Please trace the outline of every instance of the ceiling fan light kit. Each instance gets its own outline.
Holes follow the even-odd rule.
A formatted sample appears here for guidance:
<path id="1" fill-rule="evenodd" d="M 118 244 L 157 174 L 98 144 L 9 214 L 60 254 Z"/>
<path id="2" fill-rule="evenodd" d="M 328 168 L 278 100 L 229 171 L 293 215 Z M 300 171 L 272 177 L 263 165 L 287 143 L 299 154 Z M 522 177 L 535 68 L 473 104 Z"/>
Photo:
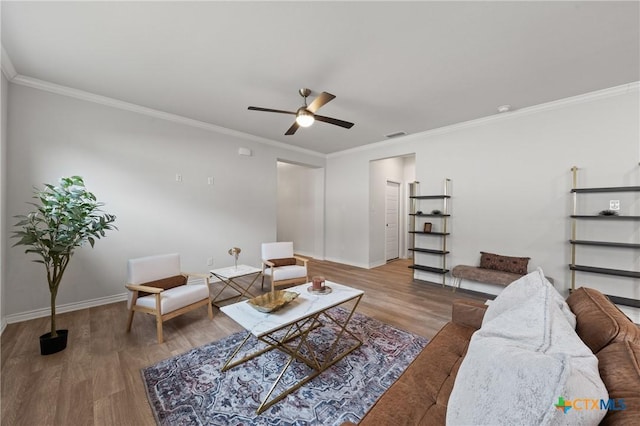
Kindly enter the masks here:
<path id="1" fill-rule="evenodd" d="M 304 105 L 299 108 L 296 112 L 280 110 L 251 106 L 248 107 L 249 110 L 296 115 L 295 120 L 291 127 L 286 131 L 285 135 L 293 135 L 299 127 L 310 127 L 316 120 L 348 129 L 352 127 L 354 123 L 315 114 L 318 109 L 336 97 L 328 92 L 322 92 L 307 106 L 307 97 L 312 93 L 310 89 L 306 88 L 301 88 L 298 93 L 304 98 Z"/>
<path id="2" fill-rule="evenodd" d="M 298 125 L 302 127 L 308 127 L 312 125 L 314 123 L 315 119 L 313 114 L 304 107 L 300 107 L 302 108 L 299 108 L 296 114 L 296 120 L 295 120 Z"/>

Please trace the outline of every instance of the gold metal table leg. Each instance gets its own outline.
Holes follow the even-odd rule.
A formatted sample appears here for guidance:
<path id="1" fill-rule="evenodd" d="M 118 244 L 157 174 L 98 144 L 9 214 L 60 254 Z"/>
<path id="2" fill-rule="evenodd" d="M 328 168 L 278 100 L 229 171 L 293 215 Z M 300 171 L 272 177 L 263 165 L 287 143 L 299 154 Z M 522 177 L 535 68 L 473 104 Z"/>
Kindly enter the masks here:
<path id="1" fill-rule="evenodd" d="M 268 345 L 263 349 L 246 356 L 238 361 L 231 363 L 232 359 L 236 356 L 247 341 L 251 334 L 242 342 L 223 367 L 222 372 L 273 349 L 278 349 L 288 355 L 288 359 L 275 381 L 257 409 L 257 414 L 260 414 L 314 378 L 358 348 L 362 345 L 362 341 L 350 331 L 347 328 L 362 297 L 360 294 L 354 299 L 344 302 L 344 304 L 355 300 L 354 305 L 344 321 L 340 321 L 328 312 L 330 308 L 305 318 L 260 337 L 258 339 Z M 339 329 L 327 353 L 316 353 L 310 344 L 309 336 L 312 331 L 322 325 L 321 316 L 337 325 Z M 295 359 L 311 367 L 312 372 L 292 386 L 286 389 L 270 400 L 276 388 Z M 338 345 L 345 335 L 351 336 L 357 342 L 341 352 L 337 353 Z M 306 348 L 308 356 L 302 352 L 302 348 Z M 293 345 L 288 344 L 299 338 Z"/>
<path id="2" fill-rule="evenodd" d="M 212 299 L 212 304 L 217 306 L 221 303 L 229 300 L 236 299 L 242 297 L 251 298 L 256 297 L 249 290 L 260 276 L 262 275 L 261 272 L 256 272 L 254 278 L 248 286 L 244 287 L 234 280 L 234 278 L 227 278 L 214 274 L 213 274 L 223 285 L 222 287 Z M 222 299 L 217 299 L 227 288 L 231 288 L 239 294 Z M 241 276 L 236 278 L 242 278 Z M 246 275 L 242 277 L 249 276 Z"/>

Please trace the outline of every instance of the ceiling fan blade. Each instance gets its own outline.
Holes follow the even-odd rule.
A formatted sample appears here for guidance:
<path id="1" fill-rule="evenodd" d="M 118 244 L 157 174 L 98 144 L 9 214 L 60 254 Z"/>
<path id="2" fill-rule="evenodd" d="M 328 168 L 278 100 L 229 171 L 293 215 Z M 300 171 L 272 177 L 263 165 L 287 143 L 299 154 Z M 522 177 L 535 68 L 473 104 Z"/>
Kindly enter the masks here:
<path id="1" fill-rule="evenodd" d="M 349 122 L 329 117 L 318 115 L 314 116 L 316 120 L 339 126 L 345 128 L 349 129 L 355 124 L 350 122 Z"/>
<path id="2" fill-rule="evenodd" d="M 285 135 L 291 135 L 295 134 L 299 127 L 298 123 L 294 121 L 293 125 L 286 131 Z"/>
<path id="3" fill-rule="evenodd" d="M 331 94 L 327 92 L 323 92 L 315 98 L 307 108 L 307 110 L 312 111 L 310 112 L 314 113 L 321 107 L 335 98 L 335 95 Z"/>
<path id="4" fill-rule="evenodd" d="M 248 106 L 248 110 L 260 111 L 278 113 L 289 114 L 294 115 L 297 113 L 295 112 L 266 108 L 252 106 Z"/>

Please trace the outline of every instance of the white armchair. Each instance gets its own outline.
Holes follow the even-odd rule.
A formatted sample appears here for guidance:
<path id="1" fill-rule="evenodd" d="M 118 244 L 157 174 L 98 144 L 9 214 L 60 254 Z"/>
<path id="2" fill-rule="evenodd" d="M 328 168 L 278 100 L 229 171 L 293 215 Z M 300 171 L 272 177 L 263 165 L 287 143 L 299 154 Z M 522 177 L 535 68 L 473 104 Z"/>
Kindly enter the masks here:
<path id="1" fill-rule="evenodd" d="M 293 242 L 275 242 L 273 243 L 263 243 L 261 247 L 262 261 L 262 289 L 264 285 L 264 277 L 268 276 L 271 282 L 271 290 L 274 291 L 276 286 L 279 286 L 304 283 L 309 281 L 308 276 L 307 265 L 308 259 L 294 255 L 293 246 Z"/>
<path id="2" fill-rule="evenodd" d="M 163 343 L 163 334 L 162 325 L 165 321 L 202 306 L 208 305 L 208 315 L 211 320 L 213 315 L 209 292 L 209 276 L 204 274 L 193 274 L 180 272 L 180 254 L 167 254 L 133 259 L 129 259 L 127 267 L 127 282 L 126 287 L 129 291 L 128 302 L 129 315 L 126 332 L 130 332 L 135 311 L 154 315 L 156 319 L 157 337 L 159 343 Z M 204 279 L 204 284 L 188 284 L 189 277 L 194 277 Z"/>

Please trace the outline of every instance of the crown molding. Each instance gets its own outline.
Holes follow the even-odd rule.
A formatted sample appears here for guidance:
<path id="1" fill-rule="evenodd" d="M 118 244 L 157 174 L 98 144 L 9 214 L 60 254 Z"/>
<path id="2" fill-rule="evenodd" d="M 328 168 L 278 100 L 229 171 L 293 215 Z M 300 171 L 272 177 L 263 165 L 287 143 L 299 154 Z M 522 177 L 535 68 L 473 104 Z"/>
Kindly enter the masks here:
<path id="1" fill-rule="evenodd" d="M 634 82 L 575 96 L 528 107 L 508 112 L 480 118 L 418 133 L 365 145 L 346 150 L 328 154 L 326 158 L 334 158 L 384 147 L 395 145 L 401 143 L 443 134 L 451 133 L 466 128 L 481 126 L 486 124 L 510 119 L 536 113 L 562 108 L 567 106 L 590 102 L 594 100 L 606 98 L 634 92 L 640 91 L 640 81 Z"/>
<path id="2" fill-rule="evenodd" d="M 11 81 L 17 76 L 17 73 L 10 58 L 5 50 L 3 46 L 0 45 L 1 49 L 0 65 L 3 73 L 8 80 Z"/>
<path id="3" fill-rule="evenodd" d="M 12 83 L 60 95 L 107 106 L 140 114 L 188 126 L 198 128 L 217 133 L 291 151 L 322 158 L 326 158 L 325 154 L 319 152 L 297 147 L 246 133 L 226 128 L 209 123 L 154 109 L 108 97 L 29 77 L 17 74 L 9 80 Z M 3 60 L 4 58 L 4 48 L 3 51 Z"/>

